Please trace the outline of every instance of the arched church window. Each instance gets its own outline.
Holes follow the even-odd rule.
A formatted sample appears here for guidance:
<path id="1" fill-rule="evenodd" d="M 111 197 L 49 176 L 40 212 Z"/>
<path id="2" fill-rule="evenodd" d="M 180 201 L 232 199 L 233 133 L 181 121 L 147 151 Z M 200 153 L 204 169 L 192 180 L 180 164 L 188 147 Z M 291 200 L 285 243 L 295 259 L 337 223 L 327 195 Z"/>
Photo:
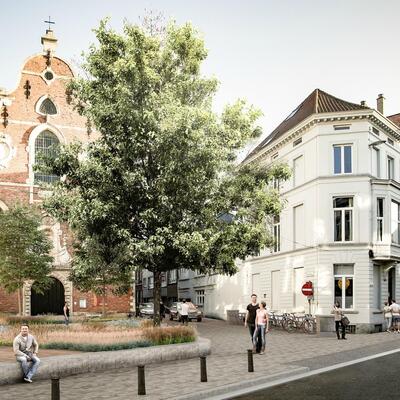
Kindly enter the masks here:
<path id="1" fill-rule="evenodd" d="M 35 141 L 35 154 L 36 166 L 38 166 L 34 174 L 34 180 L 36 184 L 41 182 L 46 183 L 51 183 L 60 179 L 57 175 L 45 174 L 40 171 L 40 156 L 52 157 L 55 153 L 55 149 L 60 143 L 57 137 L 50 130 L 45 130 L 38 135 Z"/>
<path id="2" fill-rule="evenodd" d="M 55 105 L 51 99 L 47 98 L 45 98 L 40 105 L 39 110 L 40 113 L 42 114 L 49 115 L 53 115 L 57 114 L 57 109 Z"/>

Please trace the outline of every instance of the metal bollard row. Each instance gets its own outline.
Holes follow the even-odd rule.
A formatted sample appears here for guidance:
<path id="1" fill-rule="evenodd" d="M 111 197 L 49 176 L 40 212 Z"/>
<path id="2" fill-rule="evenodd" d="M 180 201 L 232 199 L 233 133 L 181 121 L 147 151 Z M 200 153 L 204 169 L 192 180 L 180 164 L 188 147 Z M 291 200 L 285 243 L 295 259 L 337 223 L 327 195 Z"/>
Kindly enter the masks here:
<path id="1" fill-rule="evenodd" d="M 146 395 L 145 374 L 145 366 L 141 364 L 138 368 L 138 395 Z M 60 381 L 59 377 L 51 377 L 51 400 L 60 400 Z M 206 382 L 208 381 L 207 377 L 206 356 L 200 356 L 200 382 Z"/>
<path id="2" fill-rule="evenodd" d="M 254 368 L 253 355 L 253 350 L 249 350 L 247 351 L 248 355 L 248 372 L 254 372 Z"/>
<path id="3" fill-rule="evenodd" d="M 60 384 L 59 377 L 52 377 L 51 380 L 51 400 L 60 400 Z"/>

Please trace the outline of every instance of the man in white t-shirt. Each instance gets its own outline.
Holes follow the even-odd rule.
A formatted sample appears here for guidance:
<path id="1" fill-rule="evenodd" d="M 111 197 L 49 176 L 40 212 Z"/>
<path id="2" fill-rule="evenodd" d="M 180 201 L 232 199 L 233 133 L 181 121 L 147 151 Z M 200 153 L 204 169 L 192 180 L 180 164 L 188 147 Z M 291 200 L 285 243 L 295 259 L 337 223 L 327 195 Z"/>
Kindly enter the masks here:
<path id="1" fill-rule="evenodd" d="M 392 312 L 392 323 L 394 332 L 400 333 L 400 305 L 395 302 L 395 300 L 392 300 L 391 302 L 390 309 Z"/>
<path id="2" fill-rule="evenodd" d="M 186 300 L 184 299 L 181 305 L 181 310 L 180 312 L 181 316 L 181 320 L 184 325 L 186 325 L 188 324 L 188 320 L 189 306 L 186 302 Z"/>

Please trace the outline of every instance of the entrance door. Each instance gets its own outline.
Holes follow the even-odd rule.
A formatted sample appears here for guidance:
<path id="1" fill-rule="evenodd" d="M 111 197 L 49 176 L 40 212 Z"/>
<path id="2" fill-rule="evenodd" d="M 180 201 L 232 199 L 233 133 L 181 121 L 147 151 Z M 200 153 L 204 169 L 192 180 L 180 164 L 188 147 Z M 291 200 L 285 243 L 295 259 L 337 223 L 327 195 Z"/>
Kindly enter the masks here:
<path id="1" fill-rule="evenodd" d="M 390 269 L 388 273 L 388 298 L 389 304 L 392 299 L 395 299 L 395 289 L 396 285 L 395 278 L 395 274 L 396 268 L 394 267 Z"/>
<path id="2" fill-rule="evenodd" d="M 293 311 L 298 312 L 305 312 L 307 305 L 307 300 L 306 296 L 303 295 L 302 291 L 302 287 L 305 281 L 304 274 L 304 267 L 294 268 L 294 283 L 293 287 L 294 291 L 294 304 Z"/>
<path id="3" fill-rule="evenodd" d="M 63 315 L 63 308 L 65 300 L 64 295 L 64 288 L 61 282 L 57 279 L 51 277 L 52 281 L 50 287 L 41 294 L 35 291 L 35 282 L 32 286 L 31 295 L 31 315 L 48 314 Z"/>
<path id="4" fill-rule="evenodd" d="M 271 274 L 271 309 L 274 311 L 279 311 L 280 309 L 280 271 L 278 270 L 276 271 L 272 271 Z"/>

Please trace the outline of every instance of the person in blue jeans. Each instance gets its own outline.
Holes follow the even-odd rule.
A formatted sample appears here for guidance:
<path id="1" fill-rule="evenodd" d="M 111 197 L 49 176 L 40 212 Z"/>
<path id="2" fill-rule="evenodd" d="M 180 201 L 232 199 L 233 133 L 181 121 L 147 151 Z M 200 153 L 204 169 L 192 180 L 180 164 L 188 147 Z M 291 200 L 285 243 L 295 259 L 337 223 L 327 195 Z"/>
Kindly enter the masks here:
<path id="1" fill-rule="evenodd" d="M 268 313 L 266 309 L 266 302 L 261 302 L 256 312 L 255 327 L 253 338 L 253 351 L 256 351 L 257 342 L 259 337 L 261 337 L 261 348 L 260 355 L 264 354 L 265 350 L 266 340 L 266 333 L 269 329 L 269 317 Z"/>
<path id="2" fill-rule="evenodd" d="M 25 382 L 32 383 L 32 379 L 35 374 L 36 373 L 40 363 L 40 360 L 37 356 L 38 351 L 39 347 L 38 343 L 34 336 L 29 333 L 29 325 L 23 324 L 20 329 L 20 333 L 16 336 L 13 342 L 13 350 L 17 361 L 21 363 L 22 368 L 24 376 L 23 378 Z"/>

